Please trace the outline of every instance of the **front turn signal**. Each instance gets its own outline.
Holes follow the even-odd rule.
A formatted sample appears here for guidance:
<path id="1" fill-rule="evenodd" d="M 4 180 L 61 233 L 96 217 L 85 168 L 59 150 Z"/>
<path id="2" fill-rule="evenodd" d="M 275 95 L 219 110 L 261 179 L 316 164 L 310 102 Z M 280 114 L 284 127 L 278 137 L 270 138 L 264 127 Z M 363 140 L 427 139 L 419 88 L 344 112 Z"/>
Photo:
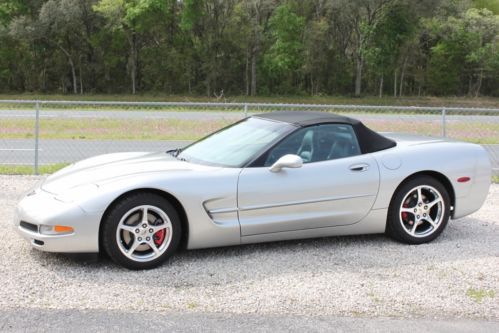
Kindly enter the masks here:
<path id="1" fill-rule="evenodd" d="M 71 227 L 69 226 L 65 226 L 57 225 L 55 226 L 54 227 L 54 231 L 57 233 L 71 233 L 75 230 Z"/>

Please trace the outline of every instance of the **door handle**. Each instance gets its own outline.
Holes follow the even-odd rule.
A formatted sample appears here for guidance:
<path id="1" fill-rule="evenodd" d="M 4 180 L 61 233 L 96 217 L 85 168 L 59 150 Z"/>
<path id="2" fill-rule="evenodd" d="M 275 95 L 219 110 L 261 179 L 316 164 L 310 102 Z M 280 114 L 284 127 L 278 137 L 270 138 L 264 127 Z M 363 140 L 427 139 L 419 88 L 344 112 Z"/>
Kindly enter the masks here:
<path id="1" fill-rule="evenodd" d="M 349 166 L 349 169 L 354 172 L 360 172 L 367 171 L 369 168 L 369 164 L 363 163 L 359 164 L 356 164 Z"/>

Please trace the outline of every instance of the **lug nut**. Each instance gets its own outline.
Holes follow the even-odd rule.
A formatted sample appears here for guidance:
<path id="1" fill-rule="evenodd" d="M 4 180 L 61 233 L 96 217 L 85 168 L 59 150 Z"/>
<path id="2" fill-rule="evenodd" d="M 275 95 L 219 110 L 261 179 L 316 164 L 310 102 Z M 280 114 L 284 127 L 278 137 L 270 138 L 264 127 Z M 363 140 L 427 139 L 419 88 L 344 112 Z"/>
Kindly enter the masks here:
<path id="1" fill-rule="evenodd" d="M 148 230 L 150 231 L 148 232 L 153 233 L 154 230 L 152 228 Z"/>
<path id="2" fill-rule="evenodd" d="M 419 217 L 421 216 L 417 215 L 417 219 L 421 218 Z"/>
<path id="3" fill-rule="evenodd" d="M 423 214 L 423 217 L 426 217 L 426 214 Z"/>
<path id="4" fill-rule="evenodd" d="M 138 233 L 141 231 L 138 229 L 136 229 L 135 232 Z"/>
<path id="5" fill-rule="evenodd" d="M 428 205 L 427 207 L 425 204 L 424 209 L 428 209 Z"/>
<path id="6" fill-rule="evenodd" d="M 420 204 L 419 202 L 418 206 L 422 206 L 421 202 Z"/>
<path id="7" fill-rule="evenodd" d="M 142 226 L 144 228 L 148 227 L 146 226 L 148 225 L 144 223 Z"/>
<path id="8" fill-rule="evenodd" d="M 417 209 L 414 209 L 415 214 L 417 211 Z"/>
<path id="9" fill-rule="evenodd" d="M 150 241 L 150 237 L 146 237 L 146 241 Z"/>
<path id="10" fill-rule="evenodd" d="M 138 241 L 142 241 L 142 238 L 140 237 L 138 237 Z"/>

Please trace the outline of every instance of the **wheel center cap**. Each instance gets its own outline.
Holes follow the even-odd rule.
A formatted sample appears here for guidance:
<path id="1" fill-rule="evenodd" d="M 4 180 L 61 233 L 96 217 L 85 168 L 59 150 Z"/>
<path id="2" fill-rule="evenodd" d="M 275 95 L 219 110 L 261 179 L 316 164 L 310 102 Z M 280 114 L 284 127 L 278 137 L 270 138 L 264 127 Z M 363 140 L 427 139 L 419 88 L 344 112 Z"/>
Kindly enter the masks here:
<path id="1" fill-rule="evenodd" d="M 146 228 L 145 228 L 141 230 L 140 233 L 141 236 L 146 236 L 147 234 L 148 233 Z"/>

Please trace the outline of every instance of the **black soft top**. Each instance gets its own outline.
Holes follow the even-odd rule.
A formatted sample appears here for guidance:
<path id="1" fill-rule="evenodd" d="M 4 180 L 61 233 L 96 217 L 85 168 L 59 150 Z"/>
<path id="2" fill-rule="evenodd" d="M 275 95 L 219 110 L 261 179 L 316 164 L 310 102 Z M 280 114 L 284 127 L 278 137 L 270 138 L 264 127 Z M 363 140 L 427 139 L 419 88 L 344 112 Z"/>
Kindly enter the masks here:
<path id="1" fill-rule="evenodd" d="M 260 114 L 253 117 L 289 123 L 299 127 L 305 127 L 320 124 L 331 123 L 348 124 L 352 126 L 356 134 L 362 154 L 370 153 L 390 148 L 396 146 L 396 142 L 379 134 L 368 128 L 361 122 L 359 120 L 326 112 L 308 111 L 279 111 L 270 113 Z"/>

